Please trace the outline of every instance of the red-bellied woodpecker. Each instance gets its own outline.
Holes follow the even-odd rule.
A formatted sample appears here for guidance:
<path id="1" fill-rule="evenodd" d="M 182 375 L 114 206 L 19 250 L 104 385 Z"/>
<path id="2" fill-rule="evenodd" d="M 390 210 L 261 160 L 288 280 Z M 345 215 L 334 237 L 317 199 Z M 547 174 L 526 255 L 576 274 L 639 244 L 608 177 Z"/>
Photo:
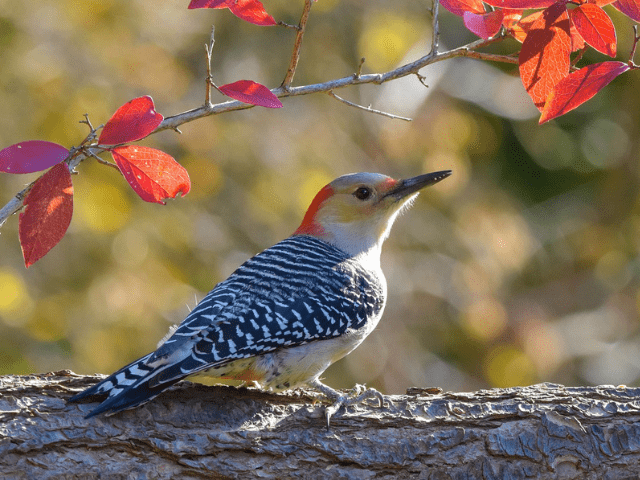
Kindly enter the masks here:
<path id="1" fill-rule="evenodd" d="M 265 390 L 281 391 L 306 384 L 319 390 L 334 402 L 326 411 L 326 422 L 343 405 L 350 405 L 373 395 L 383 400 L 373 388 L 358 397 L 346 397 L 320 382 L 319 377 L 329 366 L 355 349 L 376 326 L 382 315 L 386 299 L 386 281 L 380 267 L 380 250 L 399 212 L 411 203 L 420 190 L 449 176 L 452 171 L 441 171 L 398 181 L 380 174 L 360 173 L 342 176 L 321 189 L 312 202 L 299 228 L 288 238 L 248 260 L 206 296 L 157 350 L 131 363 L 95 385 L 71 398 L 71 403 L 85 398 L 108 397 L 86 417 L 105 412 L 113 413 L 146 403 L 173 384 L 190 375 L 205 372 L 210 376 L 257 382 Z"/>

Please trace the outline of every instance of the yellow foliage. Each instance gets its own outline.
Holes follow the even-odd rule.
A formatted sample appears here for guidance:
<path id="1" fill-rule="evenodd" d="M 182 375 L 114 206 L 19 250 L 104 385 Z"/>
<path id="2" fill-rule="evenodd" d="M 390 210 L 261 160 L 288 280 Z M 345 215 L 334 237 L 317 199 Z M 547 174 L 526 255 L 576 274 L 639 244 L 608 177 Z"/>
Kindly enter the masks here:
<path id="1" fill-rule="evenodd" d="M 129 221 L 131 206 L 129 200 L 121 189 L 112 184 L 95 177 L 84 179 L 86 184 L 81 188 L 75 188 L 74 209 L 74 218 L 80 220 L 86 228 L 99 233 L 111 232 L 121 228 Z M 121 178 L 123 186 L 127 186 L 125 180 Z"/>
<path id="2" fill-rule="evenodd" d="M 67 306 L 74 301 L 74 296 L 65 294 L 53 295 L 38 301 L 34 314 L 28 321 L 26 327 L 27 334 L 37 340 L 42 341 L 56 341 L 64 338 L 67 330 L 65 320 Z"/>
<path id="3" fill-rule="evenodd" d="M 511 345 L 500 345 L 489 351 L 484 363 L 485 376 L 493 387 L 505 388 L 505 387 L 529 385 L 535 381 L 535 369 L 533 364 L 526 354 Z"/>
<path id="4" fill-rule="evenodd" d="M 17 323 L 22 323 L 22 313 L 27 306 L 31 304 L 31 300 L 25 284 L 21 277 L 9 269 L 0 269 L 0 315 L 2 315 L 4 323 L 14 325 Z"/>
<path id="5" fill-rule="evenodd" d="M 410 48 L 423 34 L 424 24 L 414 17 L 400 15 L 400 12 L 380 11 L 374 11 L 366 20 L 359 42 L 359 50 L 362 56 L 366 58 L 366 68 L 376 71 L 389 70 L 400 61 Z"/>

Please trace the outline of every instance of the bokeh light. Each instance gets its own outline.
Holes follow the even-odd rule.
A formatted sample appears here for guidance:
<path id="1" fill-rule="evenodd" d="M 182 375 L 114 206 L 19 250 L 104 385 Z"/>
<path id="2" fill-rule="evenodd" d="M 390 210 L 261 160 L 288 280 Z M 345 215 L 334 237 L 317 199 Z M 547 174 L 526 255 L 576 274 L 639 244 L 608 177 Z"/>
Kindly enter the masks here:
<path id="1" fill-rule="evenodd" d="M 190 194 L 161 206 L 143 203 L 115 170 L 88 159 L 74 176 L 74 215 L 68 234 L 48 255 L 27 270 L 22 263 L 16 215 L 0 229 L 0 374 L 22 374 L 68 368 L 81 373 L 111 372 L 153 349 L 172 324 L 179 323 L 201 298 L 248 258 L 294 232 L 317 190 L 337 176 L 354 171 L 376 171 L 400 178 L 450 168 L 454 175 L 420 195 L 412 209 L 399 217 L 383 250 L 382 263 L 389 285 L 387 309 L 379 326 L 357 350 L 325 372 L 326 383 L 343 389 L 364 382 L 387 393 L 401 393 L 408 387 L 438 386 L 451 391 L 519 385 L 545 381 L 569 384 L 637 384 L 640 377 L 640 179 L 640 101 L 637 71 L 620 77 L 581 108 L 539 127 L 538 113 L 523 90 L 516 67 L 463 59 L 443 61 L 422 70 L 427 88 L 413 76 L 386 84 L 344 89 L 336 93 L 362 105 L 412 117 L 412 123 L 393 120 L 351 108 L 324 94 L 284 99 L 280 111 L 258 108 L 205 118 L 142 140 L 141 144 L 167 151 L 188 169 L 193 186 Z M 167 117 L 203 105 L 206 69 L 204 50 L 213 23 L 216 28 L 212 67 L 216 84 L 248 78 L 276 88 L 284 77 L 295 34 L 292 29 L 255 27 L 221 10 L 186 10 L 187 2 L 44 0 L 36 3 L 19 0 L 0 4 L 0 148 L 29 139 L 50 140 L 69 147 L 80 144 L 88 128 L 79 122 L 86 112 L 95 126 L 105 123 L 118 106 L 139 95 L 152 95 L 158 111 Z M 364 56 L 363 73 L 383 72 L 429 52 L 432 26 L 425 4 L 324 0 L 313 5 L 294 85 L 312 84 L 354 74 Z M 441 10 L 440 49 L 457 47 L 474 39 L 457 17 Z M 274 0 L 264 4 L 279 21 L 296 23 L 303 2 Z M 0 175 L 0 206 L 37 176 Z M 628 55 L 631 26 L 617 21 L 620 55 Z M 516 44 L 505 42 L 491 47 L 496 53 L 511 54 Z M 214 91 L 214 101 L 225 101 Z"/>

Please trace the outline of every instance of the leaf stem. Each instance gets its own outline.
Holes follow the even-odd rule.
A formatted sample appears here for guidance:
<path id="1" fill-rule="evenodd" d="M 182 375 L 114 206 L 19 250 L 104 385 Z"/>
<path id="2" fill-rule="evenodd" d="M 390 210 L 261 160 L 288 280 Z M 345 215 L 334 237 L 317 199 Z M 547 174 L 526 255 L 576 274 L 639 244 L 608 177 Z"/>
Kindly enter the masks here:
<path id="1" fill-rule="evenodd" d="M 207 60 L 207 75 L 206 79 L 205 102 L 205 106 L 211 106 L 211 86 L 214 86 L 211 72 L 212 52 L 215 42 L 214 34 L 215 32 L 215 25 L 212 25 L 209 44 L 205 44 L 205 48 Z"/>
<path id="2" fill-rule="evenodd" d="M 638 25 L 634 23 L 633 27 L 634 35 L 633 43 L 628 62 L 629 67 L 633 69 L 635 69 L 640 68 L 639 66 L 634 63 L 634 59 L 637 46 L 638 42 L 640 41 L 640 37 L 638 34 Z"/>
<path id="3" fill-rule="evenodd" d="M 295 37 L 294 45 L 290 61 L 286 75 L 281 85 L 281 88 L 288 89 L 292 82 L 299 60 L 303 37 L 306 29 L 306 25 L 308 20 L 312 3 L 313 0 L 305 0 L 305 4 L 303 10 L 300 21 L 297 27 L 296 38 Z"/>

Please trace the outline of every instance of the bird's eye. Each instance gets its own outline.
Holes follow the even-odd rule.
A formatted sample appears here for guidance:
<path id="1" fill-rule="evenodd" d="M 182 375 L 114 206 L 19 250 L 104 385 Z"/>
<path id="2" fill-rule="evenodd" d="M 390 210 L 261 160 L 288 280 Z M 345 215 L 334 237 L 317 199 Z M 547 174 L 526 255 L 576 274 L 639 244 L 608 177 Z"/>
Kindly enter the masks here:
<path id="1" fill-rule="evenodd" d="M 359 187 L 354 193 L 353 195 L 357 198 L 361 200 L 365 200 L 368 199 L 371 195 L 371 191 L 369 188 L 365 187 Z"/>

